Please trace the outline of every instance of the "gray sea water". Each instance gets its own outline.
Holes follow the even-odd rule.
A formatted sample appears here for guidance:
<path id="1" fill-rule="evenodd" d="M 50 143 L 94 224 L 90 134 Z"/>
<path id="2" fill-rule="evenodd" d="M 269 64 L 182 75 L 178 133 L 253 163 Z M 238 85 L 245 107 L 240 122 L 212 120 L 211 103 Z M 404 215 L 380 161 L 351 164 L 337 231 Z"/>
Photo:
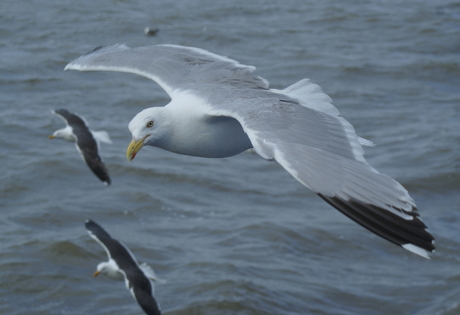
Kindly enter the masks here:
<path id="1" fill-rule="evenodd" d="M 100 0 L 96 1 L 42 0 L 1 0 L 0 13 L 0 314 L 144 314 L 121 282 L 92 276 L 97 264 L 107 258 L 102 248 L 86 234 L 84 219 L 92 218 L 129 247 L 140 261 L 147 261 L 167 283 L 156 285 L 156 296 L 165 314 L 367 314 L 460 315 L 460 2 L 451 0 L 425 1 L 374 0 L 368 1 L 322 1 Z M 345 118 L 352 123 L 360 136 L 376 142 L 376 147 L 366 149 L 366 157 L 371 165 L 401 182 L 415 199 L 422 218 L 436 238 L 437 252 L 429 261 L 403 250 L 363 229 L 307 190 L 278 165 L 248 153 L 225 159 L 205 159 L 182 156 L 153 148 L 144 148 L 131 163 L 127 163 L 124 152 L 131 138 L 127 125 L 133 116 L 146 107 L 164 105 L 170 101 L 166 93 L 152 81 L 130 74 L 63 72 L 64 65 L 97 46 L 117 43 L 138 46 L 167 43 L 200 47 L 257 67 L 257 74 L 269 80 L 273 88 L 283 88 L 306 77 L 321 85 Z M 82 162 L 73 144 L 46 138 L 64 123 L 49 111 L 62 107 L 83 115 L 93 129 L 109 131 L 114 144 L 102 144 L 102 154 L 113 180 L 111 187 L 105 187 Z M 148 37 L 142 34 L 145 27 L 160 28 L 157 36 Z"/>

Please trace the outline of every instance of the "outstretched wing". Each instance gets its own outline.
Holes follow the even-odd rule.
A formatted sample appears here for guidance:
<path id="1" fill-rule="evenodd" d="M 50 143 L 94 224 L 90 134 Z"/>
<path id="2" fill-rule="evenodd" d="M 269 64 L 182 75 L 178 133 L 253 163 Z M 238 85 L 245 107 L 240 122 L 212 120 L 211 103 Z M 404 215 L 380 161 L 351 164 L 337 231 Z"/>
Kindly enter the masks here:
<path id="1" fill-rule="evenodd" d="M 159 305 L 154 296 L 141 288 L 136 286 L 130 287 L 130 291 L 132 295 L 137 302 L 147 315 L 161 315 L 161 310 Z"/>
<path id="2" fill-rule="evenodd" d="M 207 111 L 211 114 L 235 117 L 242 125 L 257 153 L 267 159 L 275 159 L 294 177 L 334 207 L 361 225 L 380 236 L 410 251 L 427 258 L 429 253 L 434 251 L 434 239 L 418 216 L 416 205 L 405 188 L 389 176 L 381 174 L 367 163 L 360 143 L 369 144 L 366 140 L 359 138 L 351 124 L 339 115 L 338 110 L 331 104 L 328 96 L 316 85 L 305 80 L 297 83 L 304 94 L 292 93 L 291 87 L 281 91 L 262 91 L 242 92 L 237 104 L 229 98 L 209 102 Z M 249 93 L 257 96 L 249 99 Z"/>
<path id="3" fill-rule="evenodd" d="M 129 72 L 147 77 L 157 82 L 173 99 L 182 95 L 192 96 L 199 100 L 192 103 L 200 110 L 209 115 L 233 117 L 240 122 L 258 154 L 267 159 L 275 159 L 298 180 L 333 206 L 360 224 L 377 234 L 421 256 L 428 257 L 428 253 L 434 251 L 433 238 L 426 230 L 426 226 L 420 221 L 414 201 L 400 184 L 386 175 L 381 174 L 369 165 L 365 159 L 361 144 L 371 144 L 357 136 L 351 124 L 343 118 L 332 104 L 330 98 L 316 85 L 303 80 L 283 90 L 269 90 L 267 81 L 251 74 L 256 68 L 242 65 L 233 60 L 196 48 L 167 45 L 131 48 L 122 44 L 94 50 L 67 65 L 65 69 L 88 71 L 96 70 Z"/>
<path id="4" fill-rule="evenodd" d="M 66 124 L 71 126 L 72 128 L 77 127 L 84 127 L 88 128 L 88 125 L 84 118 L 74 113 L 69 112 L 67 109 L 58 109 L 51 112 L 62 119 L 63 119 Z"/>
<path id="5" fill-rule="evenodd" d="M 242 65 L 236 61 L 198 48 L 170 45 L 162 45 L 131 48 L 123 44 L 118 44 L 113 46 L 99 47 L 68 64 L 64 70 L 94 71 L 111 71 L 133 73 L 152 79 L 156 82 L 173 98 L 177 94 L 185 90 L 191 90 L 204 84 L 215 83 L 232 78 L 245 78 L 245 83 L 262 88 L 268 88 L 268 82 L 261 78 L 252 76 L 255 67 Z"/>
<path id="6" fill-rule="evenodd" d="M 103 182 L 107 185 L 110 185 L 111 181 L 107 168 L 98 153 L 97 149 L 97 145 L 98 144 L 94 143 L 95 147 L 86 145 L 90 141 L 83 140 L 87 137 L 83 137 L 80 133 L 81 136 L 77 135 L 77 148 L 86 163 L 93 173 Z M 80 144 L 85 141 L 85 146 Z"/>
<path id="7" fill-rule="evenodd" d="M 83 159 L 95 175 L 103 182 L 108 185 L 110 185 L 111 181 L 108 171 L 99 154 L 99 146 L 97 142 L 94 138 L 90 130 L 85 126 L 77 125 L 73 125 L 73 132 L 76 138 L 76 146 L 77 150 L 81 155 Z"/>
<path id="8" fill-rule="evenodd" d="M 117 264 L 121 269 L 125 269 L 126 265 L 130 265 L 127 267 L 131 268 L 131 265 L 138 265 L 137 261 L 132 253 L 124 244 L 117 240 L 111 237 L 111 235 L 97 223 L 92 220 L 85 220 L 85 226 L 89 235 L 99 243 L 103 247 L 107 254 L 109 259 L 114 259 L 117 263 Z"/>

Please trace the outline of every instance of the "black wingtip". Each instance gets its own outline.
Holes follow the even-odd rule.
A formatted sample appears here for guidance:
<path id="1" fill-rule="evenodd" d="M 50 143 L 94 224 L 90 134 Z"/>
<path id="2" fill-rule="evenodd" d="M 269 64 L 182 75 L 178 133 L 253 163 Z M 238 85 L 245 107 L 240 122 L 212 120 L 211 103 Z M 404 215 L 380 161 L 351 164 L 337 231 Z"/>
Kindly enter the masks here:
<path id="1" fill-rule="evenodd" d="M 95 226 L 99 227 L 101 226 L 94 221 L 90 219 L 86 219 L 85 222 L 85 226 L 88 230 L 89 229 L 93 226 Z"/>
<path id="2" fill-rule="evenodd" d="M 91 170 L 93 173 L 101 182 L 107 186 L 110 186 L 111 182 L 112 182 L 110 177 L 109 176 L 108 170 L 106 166 L 102 161 L 99 155 L 98 154 L 95 158 L 94 153 L 95 152 L 87 151 L 83 150 L 83 153 L 82 153 L 87 165 Z"/>
<path id="3" fill-rule="evenodd" d="M 72 113 L 69 110 L 62 108 L 59 109 L 51 110 L 52 114 L 57 115 L 61 115 L 59 116 L 66 117 L 64 116 L 69 115 Z"/>
<path id="4" fill-rule="evenodd" d="M 354 199 L 346 200 L 335 196 L 330 197 L 319 194 L 318 195 L 335 208 L 356 222 L 372 232 L 389 241 L 423 257 L 427 258 L 429 253 L 435 252 L 434 238 L 427 230 L 425 224 L 419 219 L 419 215 L 414 206 L 410 212 L 401 210 L 400 211 L 411 216 L 413 219 L 407 220 L 387 210 L 374 205 L 364 203 Z"/>
<path id="5" fill-rule="evenodd" d="M 110 239 L 112 238 L 110 234 L 100 225 L 94 221 L 92 220 L 86 220 L 85 222 L 85 226 L 89 233 L 94 235 L 95 236 L 99 239 L 106 238 Z"/>
<path id="6" fill-rule="evenodd" d="M 161 309 L 158 303 L 155 298 L 151 293 L 152 292 L 148 292 L 141 288 L 133 285 L 132 290 L 135 298 L 139 305 L 144 311 L 146 314 L 151 315 L 161 315 Z"/>
<path id="7" fill-rule="evenodd" d="M 102 226 L 96 222 L 90 219 L 86 219 L 88 220 L 85 220 L 85 225 L 86 229 L 93 232 L 102 231 L 105 233 L 107 233 L 103 227 L 102 229 Z"/>
<path id="8" fill-rule="evenodd" d="M 94 52 L 103 48 L 104 46 L 105 45 L 100 45 L 98 46 L 84 54 L 84 55 L 88 55 Z"/>

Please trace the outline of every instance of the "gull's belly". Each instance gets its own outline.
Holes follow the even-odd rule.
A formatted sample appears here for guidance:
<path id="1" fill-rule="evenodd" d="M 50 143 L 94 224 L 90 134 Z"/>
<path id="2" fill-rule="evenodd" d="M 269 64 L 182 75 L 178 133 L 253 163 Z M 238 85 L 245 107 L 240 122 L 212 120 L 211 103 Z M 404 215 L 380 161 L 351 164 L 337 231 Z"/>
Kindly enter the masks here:
<path id="1" fill-rule="evenodd" d="M 199 121 L 193 125 L 189 124 L 187 130 L 183 130 L 180 136 L 181 140 L 174 145 L 165 149 L 176 153 L 200 157 L 217 158 L 222 158 L 235 155 L 253 147 L 249 138 L 238 121 L 234 118 L 223 116 L 208 117 Z"/>

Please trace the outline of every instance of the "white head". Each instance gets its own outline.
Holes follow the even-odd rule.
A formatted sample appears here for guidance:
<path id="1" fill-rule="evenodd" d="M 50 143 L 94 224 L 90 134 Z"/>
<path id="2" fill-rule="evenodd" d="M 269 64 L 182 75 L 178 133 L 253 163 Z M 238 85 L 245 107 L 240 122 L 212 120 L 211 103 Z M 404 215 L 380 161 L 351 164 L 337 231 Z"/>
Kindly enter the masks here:
<path id="1" fill-rule="evenodd" d="M 148 108 L 140 112 L 133 118 L 129 124 L 129 129 L 132 135 L 132 140 L 127 149 L 127 158 L 130 162 L 134 158 L 139 150 L 145 145 L 150 145 L 160 147 L 167 141 L 168 130 L 169 123 L 167 117 L 167 112 L 164 107 L 151 107 L 153 108 Z"/>
<path id="2" fill-rule="evenodd" d="M 97 265 L 97 270 L 94 274 L 95 278 L 97 275 L 102 274 L 110 278 L 117 280 L 123 280 L 124 278 L 122 273 L 121 273 L 119 268 L 113 260 L 109 260 L 108 262 L 102 262 Z"/>
<path id="3" fill-rule="evenodd" d="M 66 126 L 66 127 L 55 131 L 50 137 L 49 135 L 49 139 L 57 138 L 61 138 L 67 141 L 71 142 L 75 142 L 76 140 L 71 127 L 70 126 Z"/>

